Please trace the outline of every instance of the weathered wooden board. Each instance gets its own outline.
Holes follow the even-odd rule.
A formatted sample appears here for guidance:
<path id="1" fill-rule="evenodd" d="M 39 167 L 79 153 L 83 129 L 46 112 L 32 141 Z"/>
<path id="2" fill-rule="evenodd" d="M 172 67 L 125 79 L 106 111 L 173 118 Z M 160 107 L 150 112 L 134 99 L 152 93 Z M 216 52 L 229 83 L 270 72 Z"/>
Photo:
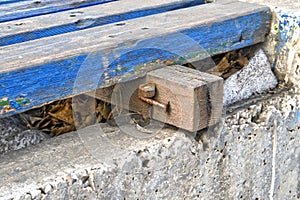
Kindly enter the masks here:
<path id="1" fill-rule="evenodd" d="M 27 0 L 1 0 L 0 5 L 13 3 L 18 2 L 25 1 L 29 1 Z"/>
<path id="2" fill-rule="evenodd" d="M 23 0 L 19 1 L 13 0 L 10 1 L 8 0 L 0 4 L 0 22 L 10 21 L 13 20 L 36 16 L 46 14 L 77 8 L 89 6 L 115 1 L 116 0 Z"/>
<path id="3" fill-rule="evenodd" d="M 64 34 L 8 46 L 0 47 L 0 90 L 1 98 L 8 98 L 7 102 L 17 109 L 3 112 L 2 116 L 22 111 L 58 99 L 89 91 L 119 82 L 133 79 L 143 76 L 146 72 L 155 69 L 159 63 L 176 63 L 180 64 L 188 59 L 199 59 L 231 50 L 240 48 L 264 41 L 269 30 L 271 14 L 268 7 L 240 2 L 212 3 L 129 20 Z M 31 101 L 26 104 L 15 103 L 20 96 L 22 100 Z"/>
<path id="4" fill-rule="evenodd" d="M 166 67 L 152 71 L 147 74 L 146 82 L 155 82 L 156 90 L 155 100 L 163 104 L 169 103 L 170 107 L 169 112 L 166 112 L 162 109 L 153 105 L 152 118 L 175 126 L 181 128 L 194 132 L 215 124 L 220 121 L 222 115 L 223 101 L 223 80 L 222 78 L 193 69 L 175 65 Z"/>
<path id="5" fill-rule="evenodd" d="M 108 24 L 120 21 L 142 17 L 188 7 L 203 4 L 205 0 L 153 0 L 149 1 L 129 0 L 121 0 L 99 5 L 98 5 L 77 9 L 45 15 L 13 21 L 5 22 L 0 25 L 0 46 L 4 46 L 36 39 L 80 30 Z"/>

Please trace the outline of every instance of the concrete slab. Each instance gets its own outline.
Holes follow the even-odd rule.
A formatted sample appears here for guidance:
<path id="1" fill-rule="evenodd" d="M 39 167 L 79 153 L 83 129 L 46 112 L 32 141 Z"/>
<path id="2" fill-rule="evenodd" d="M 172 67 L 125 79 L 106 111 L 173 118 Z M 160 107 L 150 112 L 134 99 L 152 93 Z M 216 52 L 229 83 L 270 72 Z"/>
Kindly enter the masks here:
<path id="1" fill-rule="evenodd" d="M 10 118 L 0 118 L 0 154 L 2 154 L 12 150 L 16 150 L 27 147 L 28 146 L 39 143 L 44 140 L 45 140 L 51 137 L 47 134 L 39 130 L 30 130 L 26 127 L 22 125 L 20 119 L 17 117 L 12 117 Z"/>
<path id="2" fill-rule="evenodd" d="M 118 128 L 107 125 L 93 126 L 48 140 L 36 145 L 1 156 L 0 163 L 1 182 L 0 191 L 0 199 L 138 199 L 239 199 L 293 199 L 300 198 L 299 182 L 300 172 L 299 162 L 300 152 L 300 119 L 299 104 L 300 96 L 288 93 L 283 94 L 226 116 L 222 123 L 199 134 L 199 142 L 195 141 L 190 133 L 166 127 L 152 134 L 144 133 L 132 128 L 126 129 L 126 123 Z"/>

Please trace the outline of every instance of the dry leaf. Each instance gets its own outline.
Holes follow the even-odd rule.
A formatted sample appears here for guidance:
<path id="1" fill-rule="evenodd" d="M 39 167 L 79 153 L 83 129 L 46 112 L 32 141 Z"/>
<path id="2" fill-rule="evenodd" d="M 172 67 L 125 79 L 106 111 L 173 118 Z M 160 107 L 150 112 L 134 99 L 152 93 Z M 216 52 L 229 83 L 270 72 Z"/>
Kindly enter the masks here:
<path id="1" fill-rule="evenodd" d="M 57 136 L 63 133 L 74 131 L 76 130 L 75 127 L 76 126 L 70 125 L 66 125 L 66 126 L 55 128 L 52 129 L 52 133 L 56 135 Z"/>
<path id="2" fill-rule="evenodd" d="M 249 59 L 247 56 L 251 55 L 251 50 L 250 48 L 245 50 L 242 49 L 238 51 L 235 50 L 230 52 L 226 53 L 218 63 L 216 66 L 208 70 L 207 71 L 207 72 L 221 77 L 225 79 L 226 79 L 239 70 L 245 66 L 246 66 L 249 61 Z"/>
<path id="3" fill-rule="evenodd" d="M 36 128 L 40 129 L 44 129 L 49 126 L 52 122 L 49 115 L 47 115 L 47 116 L 40 120 L 38 124 L 37 123 Z"/>
<path id="4" fill-rule="evenodd" d="M 219 72 L 223 73 L 224 72 L 230 67 L 230 64 L 226 56 L 224 57 L 223 57 L 217 66 L 216 66 L 219 71 Z"/>
<path id="5" fill-rule="evenodd" d="M 100 115 L 102 119 L 108 119 L 111 112 L 111 108 L 110 104 L 107 103 L 102 101 L 99 101 L 96 109 L 96 112 L 98 116 Z"/>
<path id="6" fill-rule="evenodd" d="M 242 55 L 241 51 L 240 53 L 239 51 L 239 57 L 237 61 L 237 62 L 241 67 L 245 67 L 248 63 L 249 61 L 247 57 Z"/>
<path id="7" fill-rule="evenodd" d="M 48 114 L 51 116 L 56 118 L 69 124 L 74 124 L 73 115 L 72 109 L 70 101 L 66 101 L 57 112 L 53 113 L 49 112 Z"/>
<path id="8" fill-rule="evenodd" d="M 238 71 L 240 70 L 236 68 L 231 68 L 228 72 L 223 74 L 222 77 L 222 78 L 226 79 L 232 75 L 233 74 L 237 72 Z"/>

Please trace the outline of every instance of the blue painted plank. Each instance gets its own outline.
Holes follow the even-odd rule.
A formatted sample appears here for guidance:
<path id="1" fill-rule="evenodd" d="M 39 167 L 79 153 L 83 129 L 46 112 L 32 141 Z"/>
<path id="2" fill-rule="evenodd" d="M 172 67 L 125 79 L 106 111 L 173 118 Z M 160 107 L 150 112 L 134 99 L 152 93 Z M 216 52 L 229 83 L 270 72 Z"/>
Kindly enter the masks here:
<path id="1" fill-rule="evenodd" d="M 205 0 L 169 0 L 161 1 L 153 0 L 150 2 L 137 3 L 140 1 L 132 1 L 124 0 L 122 1 L 116 2 L 104 5 L 96 6 L 88 8 L 74 10 L 71 12 L 64 12 L 38 17 L 33 20 L 29 19 L 25 20 L 20 20 L 8 23 L 2 24 L 3 31 L 0 34 L 0 46 L 4 46 L 52 36 L 76 31 L 117 22 L 137 18 L 185 8 L 203 4 Z M 80 15 L 84 14 L 86 16 L 94 16 L 87 18 L 76 17 L 76 13 Z M 72 17 L 69 15 L 75 15 Z M 133 5 L 128 5 L 130 3 Z"/>
<path id="2" fill-rule="evenodd" d="M 0 22 L 4 22 L 14 20 L 31 17 L 47 14 L 59 12 L 73 9 L 102 4 L 112 2 L 118 0 L 29 0 L 31 1 L 12 2 L 8 4 L 0 5 Z"/>
<path id="3" fill-rule="evenodd" d="M 51 101 L 89 91 L 116 83 L 137 78 L 167 62 L 177 64 L 181 64 L 189 60 L 205 58 L 220 53 L 245 47 L 263 41 L 270 27 L 271 14 L 269 8 L 257 5 L 239 2 L 232 4 L 218 4 L 198 6 L 151 16 L 129 20 L 121 26 L 117 26 L 117 23 L 61 35 L 4 47 L 0 47 L 0 99 L 11 105 L 10 110 L 1 106 L 1 117 L 24 111 Z M 211 10 L 209 13 L 203 11 Z M 200 15 L 196 13 L 205 13 Z M 24 101 L 26 103 L 18 103 Z"/>
<path id="4" fill-rule="evenodd" d="M 0 5 L 13 3 L 25 1 L 30 1 L 28 0 L 1 0 L 0 3 Z"/>

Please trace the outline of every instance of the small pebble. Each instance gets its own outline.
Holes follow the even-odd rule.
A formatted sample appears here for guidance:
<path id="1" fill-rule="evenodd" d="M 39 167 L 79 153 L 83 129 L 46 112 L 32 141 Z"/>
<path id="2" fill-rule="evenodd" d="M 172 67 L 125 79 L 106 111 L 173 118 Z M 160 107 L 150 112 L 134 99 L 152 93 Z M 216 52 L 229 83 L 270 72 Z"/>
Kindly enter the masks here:
<path id="1" fill-rule="evenodd" d="M 34 191 L 30 191 L 30 192 L 32 199 L 40 199 L 41 197 L 41 190 L 32 190 Z"/>
<path id="2" fill-rule="evenodd" d="M 53 189 L 51 185 L 49 184 L 47 184 L 44 189 L 44 192 L 47 194 L 49 194 Z"/>

